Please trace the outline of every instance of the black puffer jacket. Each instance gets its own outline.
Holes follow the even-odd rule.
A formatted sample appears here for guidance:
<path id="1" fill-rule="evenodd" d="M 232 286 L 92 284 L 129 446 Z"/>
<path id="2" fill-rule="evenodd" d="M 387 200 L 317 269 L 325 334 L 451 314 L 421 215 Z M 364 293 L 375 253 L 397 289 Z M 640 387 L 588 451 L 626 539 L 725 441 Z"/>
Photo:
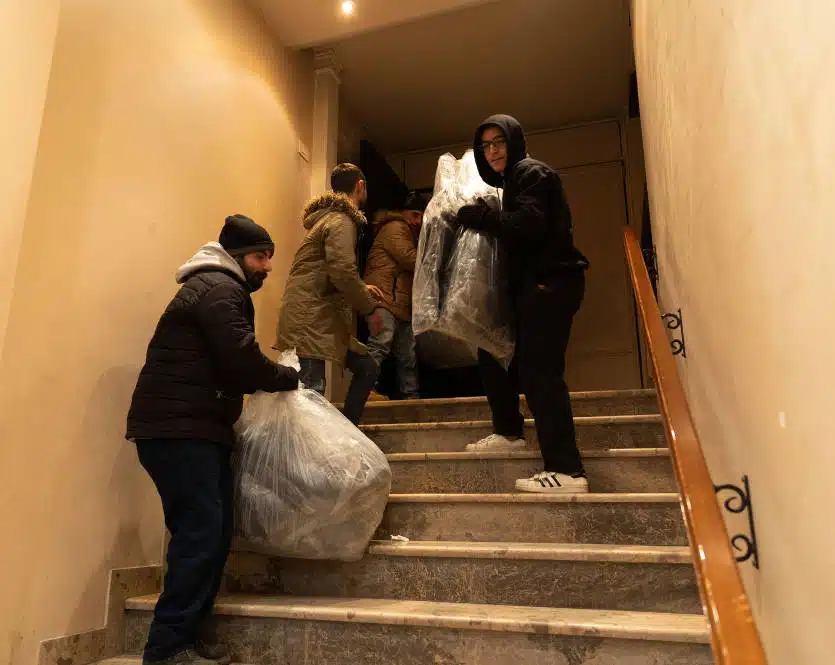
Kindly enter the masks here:
<path id="1" fill-rule="evenodd" d="M 489 118 L 477 129 L 474 140 L 474 151 L 479 173 L 484 181 L 492 186 L 504 188 L 501 213 L 485 208 L 482 229 L 497 235 L 508 251 L 512 285 L 517 292 L 540 282 L 549 282 L 566 271 L 585 270 L 588 266 L 587 258 L 574 246 L 572 218 L 559 175 L 549 165 L 528 156 L 525 136 L 521 126 L 512 116 L 496 115 Z M 504 174 L 495 172 L 489 164 L 482 148 L 482 134 L 488 126 L 498 126 L 504 134 L 507 142 L 507 163 Z"/>
<path id="2" fill-rule="evenodd" d="M 234 443 L 233 427 L 242 410 L 243 396 L 257 391 L 274 392 L 295 389 L 299 384 L 296 370 L 274 363 L 263 354 L 255 338 L 253 304 L 243 271 L 218 243 L 209 243 L 178 271 L 177 281 L 183 285 L 162 316 L 149 346 L 146 361 L 138 379 L 127 421 L 127 439 L 201 439 L 230 445 Z"/>

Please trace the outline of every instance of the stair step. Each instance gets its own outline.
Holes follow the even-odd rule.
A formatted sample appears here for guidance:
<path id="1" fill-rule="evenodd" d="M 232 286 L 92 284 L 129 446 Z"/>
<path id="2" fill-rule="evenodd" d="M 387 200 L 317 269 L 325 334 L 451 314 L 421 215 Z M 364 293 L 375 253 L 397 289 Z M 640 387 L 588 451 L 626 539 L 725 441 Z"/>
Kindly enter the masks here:
<path id="1" fill-rule="evenodd" d="M 445 664 L 468 665 L 499 665 L 524 659 L 533 662 L 570 662 L 574 665 L 612 665 L 625 662 L 651 662 L 661 665 L 683 664 L 704 665 L 711 663 L 706 620 L 698 615 L 650 613 L 372 599 L 316 598 L 277 596 L 230 596 L 220 598 L 216 606 L 219 637 L 229 643 L 234 659 L 258 665 L 272 663 L 332 665 L 348 663 L 415 665 Z M 127 645 L 129 652 L 141 649 L 157 596 L 147 596 L 128 600 Z"/>
<path id="2" fill-rule="evenodd" d="M 126 654 L 122 656 L 115 656 L 112 658 L 108 658 L 104 660 L 97 661 L 94 665 L 142 665 L 142 656 Z M 240 663 L 231 663 L 231 665 L 243 665 Z"/>
<path id="3" fill-rule="evenodd" d="M 392 535 L 402 535 L 414 540 L 455 541 L 617 543 L 623 544 L 685 545 L 687 541 L 677 493 L 625 493 L 560 495 L 538 494 L 482 494 L 391 494 L 379 532 L 380 538 L 385 539 Z"/>
<path id="4" fill-rule="evenodd" d="M 227 590 L 237 593 L 283 593 L 313 596 L 351 597 L 535 606 L 549 606 L 700 614 L 701 608 L 689 548 L 566 544 L 434 542 L 413 541 L 408 543 L 374 541 L 364 559 L 351 563 L 289 559 L 280 560 L 246 553 L 232 553 L 226 575 Z"/>
<path id="5" fill-rule="evenodd" d="M 386 453 L 424 452 L 459 452 L 464 450 L 465 446 L 492 433 L 492 423 L 488 420 L 444 422 L 423 422 L 364 425 L 360 428 Z M 585 449 L 636 448 L 667 447 L 660 415 L 629 415 L 625 416 L 600 416 L 576 417 L 575 422 L 579 447 Z M 536 449 L 537 441 L 533 420 L 525 420 L 525 434 L 529 445 Z"/>
<path id="6" fill-rule="evenodd" d="M 139 655 L 122 655 L 95 662 L 95 665 L 142 665 L 142 657 Z M 238 663 L 233 663 L 230 665 L 242 665 Z"/>
<path id="7" fill-rule="evenodd" d="M 490 409 L 485 397 L 468 397 L 439 399 L 369 402 L 363 414 L 363 423 L 370 424 L 408 422 L 428 422 L 490 420 Z M 576 416 L 635 415 L 660 413 L 655 390 L 622 390 L 612 391 L 576 392 L 571 394 L 572 407 Z M 524 396 L 520 399 L 523 412 L 527 418 L 531 415 Z"/>
<path id="8" fill-rule="evenodd" d="M 372 541 L 369 547 L 369 554 L 402 557 L 476 558 L 483 559 L 561 561 L 588 561 L 622 563 L 660 563 L 692 566 L 691 551 L 685 546 L 645 546 L 551 543 L 456 542 L 434 541 L 411 541 L 407 542 L 385 541 Z"/>
<path id="9" fill-rule="evenodd" d="M 542 470 L 542 459 L 538 450 L 527 449 L 513 452 L 468 452 L 396 453 L 387 455 L 393 471 L 392 491 L 398 493 L 460 492 L 487 493 L 512 491 L 518 478 L 528 477 Z M 590 486 L 594 492 L 677 492 L 677 487 L 668 448 L 650 448 L 646 449 L 620 449 L 584 451 L 583 457 Z"/>

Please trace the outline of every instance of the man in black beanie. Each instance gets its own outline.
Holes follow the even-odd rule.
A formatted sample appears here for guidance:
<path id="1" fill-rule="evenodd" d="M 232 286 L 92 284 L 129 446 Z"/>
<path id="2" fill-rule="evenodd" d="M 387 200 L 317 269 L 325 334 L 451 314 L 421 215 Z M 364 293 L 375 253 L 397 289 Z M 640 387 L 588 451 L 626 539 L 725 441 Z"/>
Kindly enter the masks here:
<path id="1" fill-rule="evenodd" d="M 209 242 L 178 270 L 177 281 L 182 287 L 163 313 L 148 349 L 146 362 L 138 379 L 127 421 L 127 438 L 136 443 L 139 459 L 155 484 L 162 501 L 166 525 L 170 533 L 164 590 L 157 604 L 142 662 L 176 665 L 212 665 L 231 661 L 226 648 L 212 641 L 206 623 L 211 614 L 232 540 L 233 480 L 230 460 L 234 438 L 234 425 L 241 413 L 244 394 L 295 390 L 299 384 L 296 370 L 274 363 L 263 354 L 255 338 L 254 313 L 251 293 L 259 289 L 269 274 L 274 245 L 267 231 L 245 215 L 228 216 L 218 242 Z"/>

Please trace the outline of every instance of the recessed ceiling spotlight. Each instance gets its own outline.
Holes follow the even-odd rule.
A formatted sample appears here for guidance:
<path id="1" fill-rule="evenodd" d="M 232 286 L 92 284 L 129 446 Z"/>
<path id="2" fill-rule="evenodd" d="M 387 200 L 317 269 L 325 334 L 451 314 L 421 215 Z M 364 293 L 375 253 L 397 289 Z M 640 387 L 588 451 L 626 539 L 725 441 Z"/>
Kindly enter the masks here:
<path id="1" fill-rule="evenodd" d="M 353 15 L 356 7 L 354 0 L 344 0 L 341 4 L 341 9 L 344 16 L 349 17 Z"/>

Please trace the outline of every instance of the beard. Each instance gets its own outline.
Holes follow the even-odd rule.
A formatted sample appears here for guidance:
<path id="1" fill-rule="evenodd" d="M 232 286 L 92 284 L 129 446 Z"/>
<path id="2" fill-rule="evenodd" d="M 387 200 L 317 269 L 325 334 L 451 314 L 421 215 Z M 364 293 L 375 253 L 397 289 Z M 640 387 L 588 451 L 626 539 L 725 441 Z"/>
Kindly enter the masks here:
<path id="1" fill-rule="evenodd" d="M 238 257 L 236 260 L 242 271 L 245 277 L 246 282 L 251 292 L 258 291 L 262 286 L 268 275 L 268 273 L 263 271 L 253 271 L 248 268 L 243 257 Z"/>
<path id="2" fill-rule="evenodd" d="M 262 287 L 264 282 L 267 278 L 268 274 L 265 272 L 259 271 L 257 272 L 250 272 L 246 274 L 246 278 L 251 292 L 256 292 Z"/>

